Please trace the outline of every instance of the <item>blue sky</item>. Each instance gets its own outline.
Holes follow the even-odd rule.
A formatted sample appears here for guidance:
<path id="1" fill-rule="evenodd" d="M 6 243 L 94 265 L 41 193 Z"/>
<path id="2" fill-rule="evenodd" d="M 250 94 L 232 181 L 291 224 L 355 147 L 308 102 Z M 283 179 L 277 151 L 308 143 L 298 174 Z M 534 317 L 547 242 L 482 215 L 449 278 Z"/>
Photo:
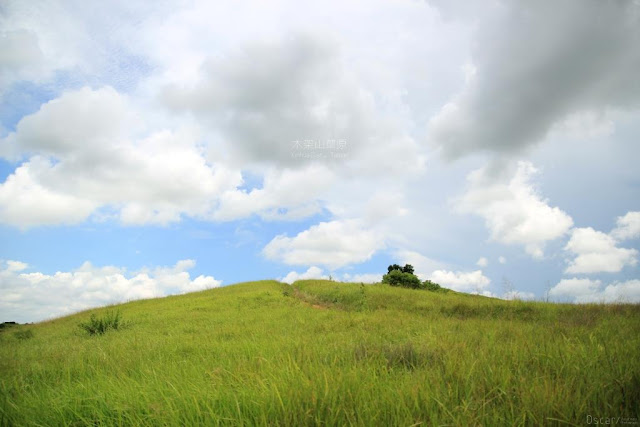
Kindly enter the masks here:
<path id="1" fill-rule="evenodd" d="M 640 247 L 640 88 L 636 70 L 640 69 L 640 6 L 634 1 L 491 2 L 389 1 L 307 4 L 296 2 L 190 2 L 4 2 L 0 16 L 0 321 L 38 321 L 99 305 L 210 288 L 250 280 L 330 277 L 341 281 L 377 282 L 390 263 L 411 263 L 419 276 L 457 290 L 495 297 L 581 302 L 640 301 L 639 253 Z"/>

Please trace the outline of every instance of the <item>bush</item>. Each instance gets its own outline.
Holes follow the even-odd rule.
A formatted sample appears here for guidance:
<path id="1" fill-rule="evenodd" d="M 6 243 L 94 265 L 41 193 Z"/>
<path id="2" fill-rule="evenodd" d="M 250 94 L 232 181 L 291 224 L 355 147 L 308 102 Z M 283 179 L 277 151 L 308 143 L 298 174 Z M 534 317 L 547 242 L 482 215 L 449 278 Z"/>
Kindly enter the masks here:
<path id="1" fill-rule="evenodd" d="M 97 318 L 95 314 L 92 314 L 89 321 L 80 323 L 79 326 L 91 335 L 101 335 L 105 333 L 110 329 L 116 330 L 121 329 L 124 325 L 121 320 L 120 311 L 114 313 L 108 312 L 102 318 Z"/>
<path id="2" fill-rule="evenodd" d="M 392 286 L 397 286 L 415 289 L 419 289 L 423 286 L 418 277 L 413 274 L 405 272 L 395 269 L 393 269 L 383 276 L 382 282 L 388 284 Z"/>

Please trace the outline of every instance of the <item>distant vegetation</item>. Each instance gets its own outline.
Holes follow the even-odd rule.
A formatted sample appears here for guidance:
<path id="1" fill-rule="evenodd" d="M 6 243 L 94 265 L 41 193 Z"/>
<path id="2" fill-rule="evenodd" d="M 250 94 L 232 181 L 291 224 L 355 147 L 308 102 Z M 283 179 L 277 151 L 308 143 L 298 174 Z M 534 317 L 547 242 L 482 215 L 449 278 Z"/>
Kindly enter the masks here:
<path id="1" fill-rule="evenodd" d="M 0 330 L 0 425 L 270 425 L 295 426 L 318 425 L 425 425 L 584 425 L 589 417 L 637 417 L 640 412 L 640 305 L 627 304 L 605 305 L 575 305 L 501 300 L 453 292 L 428 292 L 383 284 L 369 286 L 310 279 L 291 286 L 272 281 L 246 283 L 186 295 L 132 302 L 113 307 L 92 310 L 38 324 L 11 326 Z M 77 324 L 91 325 L 113 317 L 116 310 L 120 312 L 117 331 L 91 335 Z M 130 326 L 121 329 L 122 317 Z"/>
<path id="2" fill-rule="evenodd" d="M 388 267 L 388 273 L 383 276 L 382 282 L 391 286 L 397 286 L 414 289 L 422 289 L 432 291 L 446 290 L 438 284 L 429 280 L 422 282 L 420 280 L 414 273 L 414 267 L 408 263 L 403 267 L 397 264 L 393 264 Z"/>

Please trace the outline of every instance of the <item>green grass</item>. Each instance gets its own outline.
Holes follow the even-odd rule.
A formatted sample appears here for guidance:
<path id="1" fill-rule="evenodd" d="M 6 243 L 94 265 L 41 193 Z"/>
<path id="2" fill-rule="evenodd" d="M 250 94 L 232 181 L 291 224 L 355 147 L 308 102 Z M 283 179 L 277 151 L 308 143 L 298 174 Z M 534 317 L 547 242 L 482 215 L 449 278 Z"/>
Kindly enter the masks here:
<path id="1" fill-rule="evenodd" d="M 323 281 L 298 281 L 293 288 L 271 280 L 242 284 L 180 296 L 132 302 L 116 306 L 127 327 L 92 336 L 77 326 L 112 314 L 114 307 L 92 310 L 42 323 L 5 328 L 0 334 L 0 425 L 319 425 L 530 425 L 551 424 L 584 425 L 587 417 L 638 417 L 640 410 L 640 305 L 570 305 L 498 300 L 452 292 L 444 293 Z"/>

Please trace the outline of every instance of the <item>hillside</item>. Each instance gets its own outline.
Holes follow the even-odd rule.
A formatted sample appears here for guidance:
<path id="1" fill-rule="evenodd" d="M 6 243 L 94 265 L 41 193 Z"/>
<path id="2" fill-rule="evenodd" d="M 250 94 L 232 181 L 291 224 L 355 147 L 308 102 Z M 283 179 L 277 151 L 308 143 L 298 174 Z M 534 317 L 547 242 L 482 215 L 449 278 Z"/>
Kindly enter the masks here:
<path id="1" fill-rule="evenodd" d="M 498 300 L 452 292 L 441 293 L 395 288 L 384 285 L 365 286 L 324 281 L 299 281 L 292 287 L 273 280 L 235 285 L 186 295 L 139 301 L 88 311 L 38 324 L 4 328 L 0 334 L 0 425 L 317 425 L 451 425 L 584 424 L 588 417 L 624 417 L 632 421 L 640 412 L 640 305 L 568 305 Z M 126 326 L 100 335 L 90 335 L 78 326 L 93 314 L 99 317 L 118 310 Z"/>

